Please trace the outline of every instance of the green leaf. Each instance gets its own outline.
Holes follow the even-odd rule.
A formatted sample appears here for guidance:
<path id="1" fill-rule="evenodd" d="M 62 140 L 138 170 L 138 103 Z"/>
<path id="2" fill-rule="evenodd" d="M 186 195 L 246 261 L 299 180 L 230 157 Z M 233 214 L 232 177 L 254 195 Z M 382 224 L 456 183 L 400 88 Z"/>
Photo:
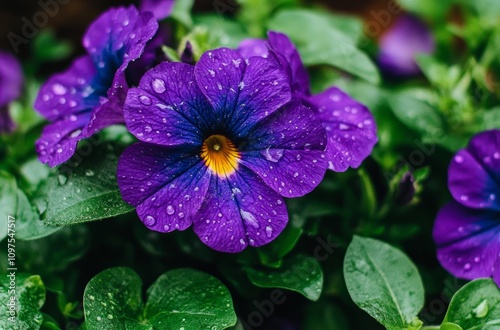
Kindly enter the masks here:
<path id="1" fill-rule="evenodd" d="M 86 253 L 90 246 L 90 236 L 88 228 L 84 225 L 67 227 L 54 227 L 59 230 L 48 237 L 34 240 L 19 242 L 18 243 L 16 252 L 20 262 L 27 271 L 40 273 L 43 275 L 64 270 L 72 263 L 80 259 Z"/>
<path id="2" fill-rule="evenodd" d="M 0 283 L 0 316 L 0 329 L 27 329 L 34 330 L 39 329 L 43 321 L 43 316 L 39 309 L 45 304 L 45 287 L 39 275 L 32 276 L 18 272 L 12 279 L 8 276 L 2 276 Z M 15 326 L 11 321 L 15 320 Z"/>
<path id="3" fill-rule="evenodd" d="M 373 239 L 355 236 L 347 250 L 344 262 L 344 276 L 347 288 L 351 297 L 356 304 L 388 329 L 400 330 L 419 323 L 415 318 L 423 306 L 424 302 L 424 289 L 418 270 L 408 257 L 400 251 L 383 242 Z"/>
<path id="4" fill-rule="evenodd" d="M 204 51 L 220 47 L 236 48 L 242 39 L 248 38 L 248 34 L 244 30 L 242 26 L 237 22 L 228 18 L 223 17 L 219 15 L 207 14 L 199 14 L 194 17 L 194 19 L 196 26 L 203 27 L 209 31 L 208 40 L 208 45 Z"/>
<path id="5" fill-rule="evenodd" d="M 100 273 L 89 281 L 85 289 L 83 300 L 86 324 L 89 330 L 111 329 L 120 330 L 128 329 L 125 323 L 135 324 L 139 322 L 137 320 L 143 309 L 141 286 L 142 288 L 142 282 L 138 275 L 132 270 L 127 268 L 111 268 Z"/>
<path id="6" fill-rule="evenodd" d="M 193 21 L 191 16 L 192 8 L 194 4 L 194 0 L 186 0 L 182 1 L 175 1 L 174 7 L 170 16 L 187 27 L 191 27 L 193 25 Z"/>
<path id="7" fill-rule="evenodd" d="M 443 134 L 443 121 L 437 110 L 426 102 L 417 98 L 410 92 L 398 92 L 389 97 L 389 104 L 395 116 L 408 127 L 413 129 L 420 133 L 425 137 L 434 138 Z"/>
<path id="8" fill-rule="evenodd" d="M 17 184 L 15 178 L 7 172 L 0 171 L 0 220 L 2 224 L 0 227 L 0 241 L 4 239 L 7 235 L 8 228 L 6 224 L 7 224 L 9 217 L 15 217 L 16 212 L 17 196 Z"/>
<path id="9" fill-rule="evenodd" d="M 341 30 L 334 24 L 326 18 L 325 14 L 319 14 L 315 11 L 300 9 L 286 9 L 278 12 L 271 20 L 268 27 L 272 30 L 284 32 L 294 41 L 301 55 L 303 61 L 305 65 L 318 65 L 322 64 L 331 65 L 375 84 L 380 83 L 380 76 L 377 68 L 367 55 L 355 46 L 357 40 L 352 35 Z"/>
<path id="10" fill-rule="evenodd" d="M 41 62 L 52 61 L 57 61 L 62 60 L 66 58 L 71 54 L 72 50 L 71 43 L 67 42 L 62 42 L 57 39 L 53 31 L 44 29 L 43 28 L 37 36 L 33 41 L 33 52 L 37 61 Z"/>
<path id="11" fill-rule="evenodd" d="M 265 288 L 281 288 L 297 292 L 309 299 L 313 301 L 318 300 L 321 294 L 323 285 L 323 272 L 318 261 L 314 258 L 299 254 L 284 260 L 282 267 L 279 269 L 261 269 L 247 268 L 246 271 L 251 282 L 257 286 Z"/>
<path id="12" fill-rule="evenodd" d="M 447 322 L 445 323 L 444 323 L 440 326 L 439 330 L 464 330 L 458 325 L 453 323 Z"/>
<path id="13" fill-rule="evenodd" d="M 43 219 L 47 224 L 61 226 L 102 219 L 112 217 L 132 211 L 133 207 L 123 201 L 116 180 L 117 156 L 115 150 L 109 145 L 96 147 L 90 156 L 84 157 L 82 162 L 74 168 L 67 164 L 63 165 L 50 177 L 44 194 L 47 204 Z"/>
<path id="14" fill-rule="evenodd" d="M 444 322 L 450 322 L 459 325 L 464 329 L 496 329 L 500 328 L 500 290 L 492 279 L 478 279 L 468 283 L 456 292 L 450 303 Z"/>
<path id="15" fill-rule="evenodd" d="M 169 271 L 158 278 L 147 291 L 148 300 L 144 308 L 141 296 L 142 281 L 133 270 L 126 268 L 113 268 L 104 271 L 93 278 L 87 285 L 84 295 L 84 304 L 86 323 L 89 330 L 114 329 L 134 330 L 171 329 L 225 329 L 236 324 L 237 319 L 233 309 L 231 295 L 225 286 L 217 279 L 207 274 L 191 269 L 180 269 Z"/>
<path id="16" fill-rule="evenodd" d="M 429 0 L 400 0 L 399 2 L 402 7 L 406 10 L 413 13 L 417 14 L 420 16 L 426 17 L 437 21 L 444 18 L 454 0 L 443 0 L 439 1 Z M 400 10 L 398 14 L 402 11 Z"/>
<path id="17" fill-rule="evenodd" d="M 282 263 L 282 258 L 286 256 L 293 248 L 297 243 L 302 235 L 303 231 L 302 229 L 293 227 L 289 225 L 283 231 L 274 241 L 258 249 L 257 250 L 258 254 L 261 261 L 264 265 L 272 267 L 280 267 Z"/>
<path id="18" fill-rule="evenodd" d="M 233 309 L 231 296 L 227 288 L 217 279 L 205 273 L 190 269 L 177 269 L 168 272 L 159 277 L 148 290 L 148 301 L 145 308 L 145 315 L 156 328 L 178 329 L 183 327 L 187 329 L 225 329 L 236 324 L 237 319 Z"/>
<path id="19" fill-rule="evenodd" d="M 483 130 L 498 129 L 500 126 L 500 107 L 497 107 L 492 109 L 485 112 L 484 115 L 479 118 L 481 121 L 480 128 L 481 132 Z"/>

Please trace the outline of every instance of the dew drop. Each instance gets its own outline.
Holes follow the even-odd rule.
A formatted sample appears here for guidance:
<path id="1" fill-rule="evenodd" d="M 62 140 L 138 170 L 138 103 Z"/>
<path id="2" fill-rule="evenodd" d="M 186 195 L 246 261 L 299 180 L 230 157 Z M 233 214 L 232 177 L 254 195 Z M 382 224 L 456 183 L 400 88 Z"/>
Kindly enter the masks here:
<path id="1" fill-rule="evenodd" d="M 464 159 L 463 158 L 461 155 L 456 155 L 454 159 L 455 161 L 455 162 L 459 163 L 459 164 L 463 162 Z"/>
<path id="2" fill-rule="evenodd" d="M 471 269 L 471 264 L 470 263 L 466 263 L 463 268 L 467 271 Z"/>
<path id="3" fill-rule="evenodd" d="M 261 154 L 265 157 L 266 160 L 276 163 L 283 157 L 284 151 L 283 149 L 272 149 L 269 147 L 262 151 L 261 150 Z"/>
<path id="4" fill-rule="evenodd" d="M 67 90 L 64 86 L 58 83 L 57 83 L 52 86 L 52 91 L 57 95 L 62 95 L 66 94 Z"/>
<path id="5" fill-rule="evenodd" d="M 152 131 L 152 127 L 150 126 L 145 126 L 144 129 L 144 131 L 149 133 L 150 132 Z"/>
<path id="6" fill-rule="evenodd" d="M 155 225 L 156 221 L 156 220 L 153 216 L 149 215 L 147 217 L 146 215 L 145 224 L 147 226 L 151 226 Z"/>
<path id="7" fill-rule="evenodd" d="M 175 209 L 174 208 L 172 205 L 168 205 L 166 211 L 167 209 L 167 214 L 170 215 L 171 215 L 175 213 Z"/>
<path id="8" fill-rule="evenodd" d="M 89 169 L 88 169 L 85 171 L 85 175 L 89 177 L 90 177 L 95 175 L 95 172 Z"/>
<path id="9" fill-rule="evenodd" d="M 103 319 L 99 316 L 96 317 L 97 321 L 101 321 Z"/>
<path id="10" fill-rule="evenodd" d="M 152 103 L 151 99 L 148 97 L 144 95 L 142 95 L 139 97 L 139 101 L 144 105 L 151 105 Z"/>
<path id="11" fill-rule="evenodd" d="M 108 313 L 107 318 L 111 320 L 112 318 L 113 320 L 113 315 L 109 314 Z"/>
<path id="12" fill-rule="evenodd" d="M 489 308 L 487 299 L 484 299 L 482 302 L 473 309 L 474 316 L 477 318 L 482 318 L 486 317 L 489 311 Z"/>
<path id="13" fill-rule="evenodd" d="M 265 230 L 266 234 L 267 237 L 270 238 L 271 238 L 273 230 L 271 226 L 266 226 Z"/>
<path id="14" fill-rule="evenodd" d="M 166 91 L 165 83 L 163 80 L 159 79 L 155 79 L 154 81 L 153 79 L 152 86 L 153 90 L 157 93 L 160 94 Z"/>
<path id="15" fill-rule="evenodd" d="M 64 185 L 67 181 L 68 178 L 64 175 L 60 174 L 58 176 L 58 181 L 60 185 Z"/>
<path id="16" fill-rule="evenodd" d="M 240 213 L 243 219 L 244 220 L 253 227 L 253 228 L 258 229 L 260 226 L 254 215 L 252 213 L 242 210 L 240 210 Z"/>

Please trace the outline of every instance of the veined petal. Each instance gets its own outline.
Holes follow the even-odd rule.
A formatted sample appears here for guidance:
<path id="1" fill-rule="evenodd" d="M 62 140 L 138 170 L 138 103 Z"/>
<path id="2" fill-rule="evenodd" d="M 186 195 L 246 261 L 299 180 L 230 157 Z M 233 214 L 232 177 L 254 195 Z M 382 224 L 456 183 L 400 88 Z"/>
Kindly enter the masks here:
<path id="1" fill-rule="evenodd" d="M 495 264 L 499 258 L 500 248 L 500 238 L 499 234 L 500 226 L 500 222 L 498 218 L 498 213 L 485 210 L 476 210 L 465 207 L 453 201 L 444 206 L 438 214 L 434 227 L 433 236 L 437 246 L 437 255 L 442 266 L 455 276 L 467 279 L 473 279 L 481 277 L 491 277 L 493 273 Z"/>
<path id="2" fill-rule="evenodd" d="M 359 167 L 363 160 L 368 157 L 377 141 L 376 126 L 373 116 L 367 108 L 336 87 L 331 87 L 323 92 L 307 99 L 323 124 L 328 138 L 328 143 L 326 151 L 329 169 L 338 172 L 342 172 L 346 170 L 350 167 L 355 168 Z"/>
<path id="3" fill-rule="evenodd" d="M 253 57 L 245 61 L 239 53 L 231 49 L 221 48 L 204 53 L 195 67 L 196 80 L 201 90 L 213 106 L 218 120 L 217 124 L 222 129 L 229 129 L 237 135 L 251 127 L 274 112 L 289 101 L 291 97 L 289 82 L 286 75 L 275 60 L 258 57 Z"/>
<path id="4" fill-rule="evenodd" d="M 47 125 L 44 129 L 41 136 L 36 143 L 36 150 L 39 156 L 39 160 L 43 163 L 45 163 L 52 167 L 62 163 L 70 159 L 75 152 L 78 142 L 84 138 L 89 137 L 84 134 L 84 128 L 90 117 L 90 113 L 85 112 L 69 115 L 58 120 L 53 123 Z"/>
<path id="5" fill-rule="evenodd" d="M 288 223 L 288 217 L 286 207 L 282 197 L 271 189 L 256 175 L 246 169 L 242 169 L 226 180 L 222 180 L 215 176 L 212 177 L 206 199 L 200 209 L 194 222 L 194 231 L 206 245 L 218 251 L 234 253 L 242 251 L 249 245 L 256 247 L 263 245 L 275 239 Z"/>
<path id="6" fill-rule="evenodd" d="M 177 145 L 186 144 L 201 146 L 202 142 L 201 132 L 208 124 L 204 117 L 213 114 L 212 108 L 203 95 L 194 80 L 193 67 L 187 64 L 179 63 L 162 63 L 144 75 L 138 88 L 129 89 L 124 111 L 126 124 L 132 134 L 142 141 L 165 145 Z"/>
<path id="7" fill-rule="evenodd" d="M 120 190 L 125 201 L 136 207 L 139 217 L 148 228 L 161 232 L 169 232 L 175 230 L 184 230 L 189 227 L 194 219 L 193 216 L 198 210 L 205 197 L 208 188 L 210 176 L 198 155 L 193 151 L 177 148 L 172 148 L 139 142 L 127 148 L 119 159 L 117 176 Z"/>
<path id="8" fill-rule="evenodd" d="M 500 204 L 498 200 L 500 188 L 498 183 L 485 168 L 482 159 L 478 159 L 472 155 L 469 148 L 459 151 L 454 157 L 450 164 L 448 172 L 448 187 L 453 197 L 456 201 L 464 206 L 481 209 L 500 209 Z M 495 153 L 494 148 L 489 153 Z M 493 154 L 490 158 L 494 159 Z"/>
<path id="9" fill-rule="evenodd" d="M 41 87 L 34 105 L 35 109 L 48 119 L 54 121 L 69 115 L 91 110 L 99 104 L 99 97 L 105 95 L 106 91 L 94 85 L 97 71 L 90 57 L 88 56 L 82 56 L 75 60 L 69 68 L 64 72 L 53 76 Z"/>
<path id="10" fill-rule="evenodd" d="M 241 164 L 247 167 L 257 174 L 263 181 L 281 195 L 287 197 L 297 197 L 302 196 L 311 191 L 322 181 L 327 168 L 327 164 L 325 155 L 326 135 L 321 123 L 314 113 L 299 102 L 290 102 L 283 108 L 254 127 L 247 140 L 241 145 Z"/>

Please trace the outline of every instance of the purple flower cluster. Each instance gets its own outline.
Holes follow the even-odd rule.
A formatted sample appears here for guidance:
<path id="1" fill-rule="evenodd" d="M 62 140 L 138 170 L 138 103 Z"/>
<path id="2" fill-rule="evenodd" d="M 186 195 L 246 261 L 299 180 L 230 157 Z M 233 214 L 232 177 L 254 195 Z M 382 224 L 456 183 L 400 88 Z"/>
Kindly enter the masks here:
<path id="1" fill-rule="evenodd" d="M 445 205 L 438 214 L 434 227 L 433 235 L 438 249 L 437 255 L 442 266 L 455 276 L 466 279 L 474 279 L 482 277 L 493 277 L 496 283 L 500 286 L 500 130 L 491 130 L 479 134 L 472 138 L 468 146 L 456 154 L 450 164 L 448 174 L 448 186 L 454 200 Z"/>
<path id="2" fill-rule="evenodd" d="M 161 232 L 186 229 L 190 226 L 205 244 L 218 251 L 238 252 L 249 246 L 261 246 L 273 240 L 286 227 L 288 216 L 284 199 L 302 196 L 313 190 L 321 181 L 327 169 L 344 172 L 348 167 L 357 167 L 370 153 L 377 140 L 374 120 L 367 108 L 334 86 L 319 95 L 311 95 L 308 75 L 295 47 L 284 34 L 269 32 L 269 41 L 245 40 L 238 51 L 224 48 L 207 51 L 196 64 L 163 62 L 144 74 L 137 87 L 130 88 L 125 73 L 130 62 L 139 58 L 158 27 L 152 13 L 141 13 L 132 7 L 108 11 L 90 26 L 83 42 L 89 54 L 80 58 L 64 73 L 52 77 L 42 88 L 35 107 L 53 123 L 47 126 L 36 146 L 41 160 L 52 166 L 65 162 L 74 152 L 78 141 L 109 125 L 124 122 L 131 133 L 140 141 L 125 150 L 118 163 L 118 183 L 124 200 L 135 206 L 139 217 L 149 229 Z"/>
<path id="3" fill-rule="evenodd" d="M 10 54 L 5 52 L 0 52 L 0 133 L 9 133 L 13 131 L 15 127 L 15 125 L 10 116 L 8 110 L 8 105 L 20 96 L 23 85 L 23 76 L 21 66 L 16 58 Z"/>

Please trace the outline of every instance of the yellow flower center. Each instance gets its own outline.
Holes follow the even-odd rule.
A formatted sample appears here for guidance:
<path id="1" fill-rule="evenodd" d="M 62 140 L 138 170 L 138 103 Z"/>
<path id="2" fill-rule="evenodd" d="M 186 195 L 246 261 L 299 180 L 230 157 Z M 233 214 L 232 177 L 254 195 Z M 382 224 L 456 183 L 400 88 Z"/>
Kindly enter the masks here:
<path id="1" fill-rule="evenodd" d="M 212 135 L 205 140 L 201 149 L 201 156 L 205 163 L 205 164 L 209 169 L 220 177 L 225 177 L 234 173 L 238 167 L 238 162 L 240 158 L 240 154 L 235 146 L 229 139 L 222 135 Z"/>

